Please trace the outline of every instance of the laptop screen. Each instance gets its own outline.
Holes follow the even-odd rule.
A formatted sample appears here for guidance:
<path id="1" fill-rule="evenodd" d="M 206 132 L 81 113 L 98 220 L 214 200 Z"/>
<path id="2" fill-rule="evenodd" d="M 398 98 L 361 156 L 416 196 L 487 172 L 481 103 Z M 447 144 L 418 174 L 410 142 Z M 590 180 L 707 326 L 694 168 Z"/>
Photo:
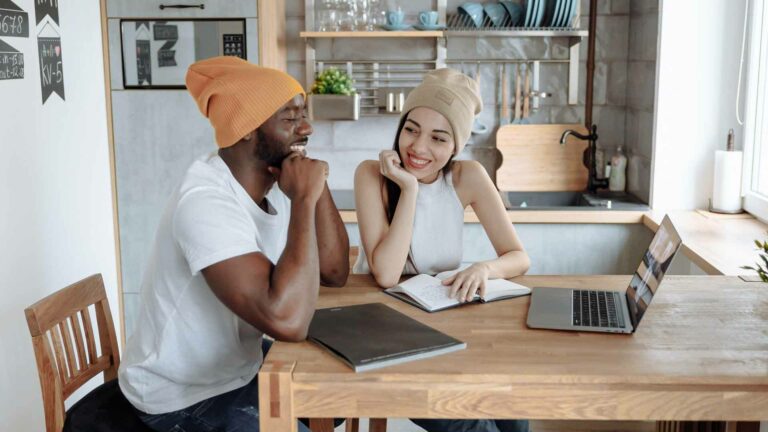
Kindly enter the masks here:
<path id="1" fill-rule="evenodd" d="M 681 244 L 681 239 L 668 216 L 665 216 L 643 257 L 641 262 L 630 283 L 626 293 L 627 301 L 631 320 L 635 331 L 649 305 L 664 276 Z"/>

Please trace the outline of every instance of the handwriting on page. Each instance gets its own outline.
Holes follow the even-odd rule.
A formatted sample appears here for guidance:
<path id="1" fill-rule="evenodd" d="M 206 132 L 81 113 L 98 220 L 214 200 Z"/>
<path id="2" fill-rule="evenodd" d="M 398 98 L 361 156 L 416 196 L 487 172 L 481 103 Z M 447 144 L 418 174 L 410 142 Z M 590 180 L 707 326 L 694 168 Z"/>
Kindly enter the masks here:
<path id="1" fill-rule="evenodd" d="M 457 304 L 457 300 L 449 296 L 449 287 L 438 284 L 431 284 L 417 287 L 409 287 L 409 291 L 414 295 L 419 297 L 423 302 L 429 304 L 434 309 Z"/>

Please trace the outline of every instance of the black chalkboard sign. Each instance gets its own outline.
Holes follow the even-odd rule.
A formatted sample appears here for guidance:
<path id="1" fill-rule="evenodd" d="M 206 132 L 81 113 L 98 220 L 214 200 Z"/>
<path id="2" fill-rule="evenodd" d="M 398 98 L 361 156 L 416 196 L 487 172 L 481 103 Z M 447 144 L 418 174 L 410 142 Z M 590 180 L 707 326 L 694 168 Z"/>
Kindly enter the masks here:
<path id="1" fill-rule="evenodd" d="M 35 4 L 36 23 L 38 24 L 44 19 L 46 15 L 51 17 L 52 20 L 59 26 L 58 0 L 34 0 Z"/>
<path id="2" fill-rule="evenodd" d="M 244 49 L 244 34 L 223 34 L 223 54 L 226 56 L 236 56 L 246 60 Z"/>
<path id="3" fill-rule="evenodd" d="M 178 25 L 156 24 L 153 26 L 154 40 L 178 40 Z"/>
<path id="4" fill-rule="evenodd" d="M 137 81 L 138 79 L 138 85 L 151 85 L 151 65 L 150 42 L 147 40 L 137 40 L 136 43 Z"/>
<path id="5" fill-rule="evenodd" d="M 52 93 L 57 93 L 63 100 L 65 99 L 64 90 L 64 83 L 61 41 L 61 37 L 42 37 L 38 36 L 38 45 L 40 62 L 41 78 L 42 100 L 44 104 Z"/>
<path id="6" fill-rule="evenodd" d="M 10 0 L 0 0 L 0 36 L 15 37 L 28 37 L 29 33 L 28 14 Z"/>
<path id="7" fill-rule="evenodd" d="M 0 39 L 0 80 L 20 79 L 24 79 L 24 61 L 23 54 Z"/>

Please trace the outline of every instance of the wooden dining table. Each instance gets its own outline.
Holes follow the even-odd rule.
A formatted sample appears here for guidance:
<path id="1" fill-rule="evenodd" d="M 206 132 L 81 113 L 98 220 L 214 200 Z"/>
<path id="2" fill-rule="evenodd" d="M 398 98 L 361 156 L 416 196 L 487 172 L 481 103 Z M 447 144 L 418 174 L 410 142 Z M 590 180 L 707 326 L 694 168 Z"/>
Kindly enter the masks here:
<path id="1" fill-rule="evenodd" d="M 526 324 L 530 296 L 428 313 L 385 294 L 369 275 L 352 275 L 343 288 L 321 288 L 318 308 L 380 302 L 468 344 L 465 350 L 359 373 L 311 342 L 273 344 L 259 373 L 260 425 L 264 432 L 296 431 L 298 418 L 458 418 L 600 420 L 656 420 L 759 421 L 768 419 L 768 285 L 724 276 L 667 276 L 634 335 L 626 335 L 529 329 Z M 589 289 L 626 289 L 631 276 L 523 276 L 511 280 L 521 285 Z"/>

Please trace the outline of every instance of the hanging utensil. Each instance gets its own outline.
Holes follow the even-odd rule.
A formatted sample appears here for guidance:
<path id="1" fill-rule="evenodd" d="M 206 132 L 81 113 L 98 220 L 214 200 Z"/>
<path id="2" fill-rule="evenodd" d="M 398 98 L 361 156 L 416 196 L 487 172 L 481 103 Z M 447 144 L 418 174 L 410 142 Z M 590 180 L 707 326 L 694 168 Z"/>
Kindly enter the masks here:
<path id="1" fill-rule="evenodd" d="M 486 125 L 480 120 L 479 115 L 475 117 L 471 131 L 475 134 L 484 134 L 488 132 L 488 126 Z M 477 62 L 476 65 L 475 75 L 475 79 L 478 85 L 478 91 L 482 94 L 481 80 L 480 73 L 481 73 L 480 68 L 480 62 Z"/>
<path id="2" fill-rule="evenodd" d="M 523 110 L 521 123 L 526 124 L 530 123 L 529 119 L 530 111 L 530 94 L 531 74 L 529 69 L 528 64 L 525 64 L 525 83 L 523 105 Z"/>
<path id="3" fill-rule="evenodd" d="M 521 66 L 518 62 L 515 67 L 516 72 L 515 75 L 515 83 L 516 87 L 515 92 L 515 100 L 514 117 L 513 124 L 519 124 L 521 120 L 521 79 L 520 68 Z"/>
<path id="4" fill-rule="evenodd" d="M 501 81 L 501 106 L 500 121 L 500 125 L 505 125 L 510 123 L 509 117 L 508 100 L 507 78 L 506 75 L 506 63 L 502 63 L 501 67 L 501 71 L 499 76 Z"/>

